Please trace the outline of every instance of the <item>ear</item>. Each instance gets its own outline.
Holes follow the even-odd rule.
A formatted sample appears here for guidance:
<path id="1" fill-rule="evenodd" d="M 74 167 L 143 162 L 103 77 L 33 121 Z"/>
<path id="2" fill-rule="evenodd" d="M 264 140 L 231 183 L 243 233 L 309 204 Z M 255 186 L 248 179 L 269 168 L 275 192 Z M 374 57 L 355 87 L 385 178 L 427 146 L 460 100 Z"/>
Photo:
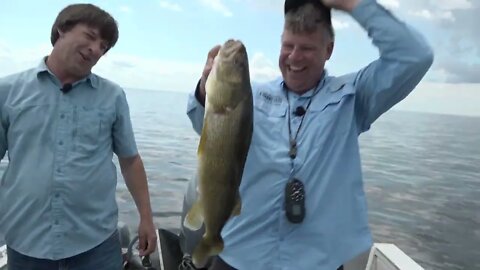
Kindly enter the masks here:
<path id="1" fill-rule="evenodd" d="M 59 28 L 57 28 L 57 31 L 59 35 L 59 38 L 63 37 L 65 33 L 64 31 L 63 31 Z"/>
<path id="2" fill-rule="evenodd" d="M 326 59 L 329 60 L 333 52 L 334 44 L 334 43 L 335 42 L 332 41 L 328 42 L 328 43 L 326 47 L 326 51 L 327 55 L 326 54 Z"/>

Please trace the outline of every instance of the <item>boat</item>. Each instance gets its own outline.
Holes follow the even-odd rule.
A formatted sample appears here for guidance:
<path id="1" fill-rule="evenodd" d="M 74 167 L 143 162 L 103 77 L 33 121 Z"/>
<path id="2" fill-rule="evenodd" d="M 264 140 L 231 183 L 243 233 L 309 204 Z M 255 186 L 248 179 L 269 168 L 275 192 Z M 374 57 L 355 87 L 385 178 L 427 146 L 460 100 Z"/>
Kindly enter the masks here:
<path id="1" fill-rule="evenodd" d="M 6 270 L 7 262 L 6 246 L 5 245 L 1 245 L 3 246 L 0 246 L 0 270 Z"/>
<path id="2" fill-rule="evenodd" d="M 136 246 L 138 240 L 138 236 L 131 237 L 131 234 L 127 226 L 120 223 L 118 229 L 119 231 L 124 261 L 123 270 L 178 270 L 178 266 L 182 263 L 183 254 L 181 250 L 178 235 L 168 230 L 160 228 L 157 231 L 157 247 L 155 252 L 146 257 L 140 258 L 134 247 Z M 369 252 L 348 263 L 344 266 L 344 270 L 425 270 L 421 266 L 394 244 L 390 243 L 374 243 Z M 8 260 L 6 252 L 6 245 L 0 246 L 0 270 L 7 270 L 7 264 Z"/>

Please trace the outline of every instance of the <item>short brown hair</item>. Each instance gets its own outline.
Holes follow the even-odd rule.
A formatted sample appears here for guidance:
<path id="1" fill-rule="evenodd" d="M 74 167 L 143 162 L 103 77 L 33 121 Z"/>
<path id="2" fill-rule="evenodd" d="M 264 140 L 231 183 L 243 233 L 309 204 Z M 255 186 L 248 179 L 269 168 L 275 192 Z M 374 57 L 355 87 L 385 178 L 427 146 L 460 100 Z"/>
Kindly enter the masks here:
<path id="1" fill-rule="evenodd" d="M 52 27 L 51 34 L 51 42 L 53 46 L 59 38 L 58 30 L 65 32 L 69 31 L 76 25 L 80 23 L 93 27 L 98 28 L 101 38 L 107 41 L 108 47 L 107 51 L 115 45 L 118 39 L 119 34 L 117 22 L 115 20 L 109 13 L 94 5 L 90 4 L 74 4 L 66 7 L 59 13 Z"/>
<path id="2" fill-rule="evenodd" d="M 316 5 L 310 2 L 308 2 L 296 8 L 292 9 L 288 11 L 285 15 L 285 28 L 290 30 L 295 33 L 301 32 L 305 32 L 310 33 L 315 31 L 319 25 L 324 26 L 332 40 L 334 39 L 334 31 L 331 20 L 331 13 L 330 9 L 322 5 Z"/>

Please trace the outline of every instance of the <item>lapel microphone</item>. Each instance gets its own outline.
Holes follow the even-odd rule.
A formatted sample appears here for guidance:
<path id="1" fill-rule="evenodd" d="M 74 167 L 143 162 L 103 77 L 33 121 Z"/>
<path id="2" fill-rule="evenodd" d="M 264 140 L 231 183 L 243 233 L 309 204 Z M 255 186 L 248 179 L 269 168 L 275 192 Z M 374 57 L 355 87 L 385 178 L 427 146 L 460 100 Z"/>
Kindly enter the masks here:
<path id="1" fill-rule="evenodd" d="M 65 94 L 72 90 L 72 84 L 68 83 L 64 85 L 63 86 L 60 90 L 61 92 Z"/>
<path id="2" fill-rule="evenodd" d="M 297 116 L 303 116 L 306 112 L 306 111 L 302 106 L 298 106 L 294 112 L 294 115 Z"/>

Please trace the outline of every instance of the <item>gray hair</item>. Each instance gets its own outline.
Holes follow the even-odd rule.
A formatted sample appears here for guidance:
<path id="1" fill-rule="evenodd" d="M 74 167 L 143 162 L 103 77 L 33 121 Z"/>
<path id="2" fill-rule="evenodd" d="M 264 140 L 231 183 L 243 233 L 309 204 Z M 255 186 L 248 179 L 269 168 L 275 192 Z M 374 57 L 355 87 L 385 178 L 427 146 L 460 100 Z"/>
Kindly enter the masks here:
<path id="1" fill-rule="evenodd" d="M 319 26 L 323 27 L 327 32 L 328 36 L 334 41 L 334 30 L 331 22 L 331 18 L 330 9 L 325 7 L 319 7 L 310 3 L 306 3 L 298 8 L 293 10 L 288 11 L 285 16 L 285 28 L 295 33 L 300 33 L 304 32 L 309 33 L 316 31 Z"/>

